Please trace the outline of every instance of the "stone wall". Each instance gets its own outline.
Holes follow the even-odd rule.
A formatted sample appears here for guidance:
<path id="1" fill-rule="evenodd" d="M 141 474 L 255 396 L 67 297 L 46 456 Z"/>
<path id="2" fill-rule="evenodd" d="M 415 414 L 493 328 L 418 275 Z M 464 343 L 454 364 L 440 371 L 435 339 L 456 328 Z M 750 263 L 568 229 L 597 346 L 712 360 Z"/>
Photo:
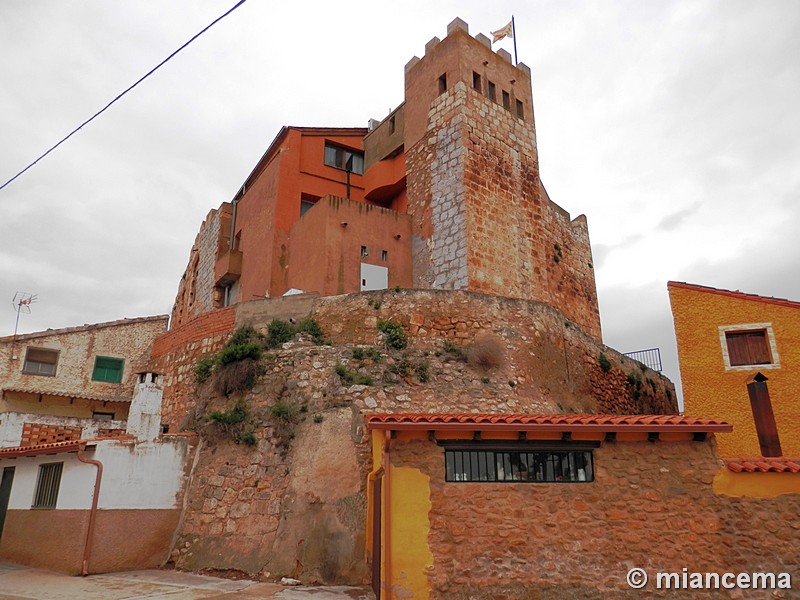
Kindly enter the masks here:
<path id="1" fill-rule="evenodd" d="M 800 543 L 800 528 L 794 516 L 800 508 L 800 495 L 788 495 L 770 499 L 728 498 L 714 495 L 711 483 L 721 464 L 716 455 L 714 442 L 606 442 L 595 452 L 595 482 L 574 484 L 445 483 L 444 478 L 444 450 L 433 441 L 395 442 L 391 452 L 393 467 L 417 468 L 430 479 L 430 530 L 428 541 L 435 561 L 428 575 L 433 599 L 560 598 L 640 598 L 644 592 L 655 597 L 675 597 L 675 590 L 657 590 L 652 582 L 644 591 L 632 590 L 625 583 L 626 572 L 634 566 L 644 568 L 653 579 L 656 572 L 716 572 L 720 573 L 789 572 L 795 581 L 800 575 L 800 562 L 795 551 Z M 676 596 L 688 598 L 774 598 L 772 591 L 749 590 L 743 595 L 692 590 Z"/>
<path id="2" fill-rule="evenodd" d="M 532 111 L 521 108 L 530 105 L 530 72 L 513 66 L 456 27 L 441 43 L 435 38 L 426 47 L 426 56 L 407 67 L 405 109 L 413 126 L 407 127 L 406 156 L 409 213 L 413 216 L 412 256 L 416 288 L 461 289 L 546 302 L 557 307 L 597 340 L 601 338 L 599 313 L 588 229 L 584 215 L 575 219 L 549 199 L 539 177 L 535 129 Z M 435 95 L 431 92 L 440 77 L 446 77 L 446 89 Z M 424 114 L 424 135 L 413 134 L 422 128 Z"/>
<path id="3" fill-rule="evenodd" d="M 194 367 L 201 358 L 220 349 L 229 335 L 233 331 L 236 314 L 236 307 L 229 307 L 204 314 L 178 327 L 173 328 L 154 342 L 149 370 L 163 375 L 163 387 L 162 422 L 173 432 L 181 429 L 189 407 L 194 403 L 195 387 Z"/>
<path id="4" fill-rule="evenodd" d="M 163 421 L 172 431 L 197 430 L 203 440 L 184 520 L 172 559 L 179 568 L 233 570 L 266 577 L 296 576 L 306 581 L 362 583 L 367 574 L 364 558 L 365 486 L 372 459 L 363 432 L 363 414 L 373 412 L 563 413 L 567 412 L 676 413 L 672 382 L 603 346 L 547 304 L 455 291 L 386 290 L 331 297 L 304 295 L 258 300 L 209 313 L 160 337 L 154 345 L 154 371 L 164 373 Z M 263 332 L 274 318 L 299 320 L 309 315 L 319 323 L 330 345 L 315 345 L 305 333 L 269 352 L 260 360 L 263 373 L 251 391 L 226 398 L 215 392 L 213 378 L 198 386 L 193 371 L 199 359 L 219 350 L 233 328 L 248 324 Z M 236 442 L 236 433 L 208 422 L 210 412 L 229 410 L 238 397 L 243 401 L 255 446 Z M 409 336 L 408 348 L 389 349 L 377 325 L 382 319 L 400 324 Z M 291 412 L 288 424 L 275 415 L 277 410 Z M 606 372 L 600 365 L 601 353 L 608 362 Z"/>
<path id="5" fill-rule="evenodd" d="M 171 315 L 171 327 L 177 327 L 192 319 L 221 305 L 220 291 L 215 290 L 215 264 L 220 253 L 227 245 L 230 235 L 231 204 L 226 202 L 221 205 L 219 209 L 211 209 L 202 224 L 191 249 L 188 265 L 181 279 Z"/>
<path id="6" fill-rule="evenodd" d="M 138 318 L 39 332 L 11 337 L 0 338 L 0 390 L 12 390 L 4 400 L 0 398 L 0 410 L 9 409 L 7 403 L 13 400 L 16 391 L 62 396 L 66 403 L 70 397 L 108 401 L 131 402 L 137 370 L 145 368 L 151 345 L 156 337 L 166 331 L 167 315 Z M 27 348 L 49 349 L 59 352 L 54 376 L 23 373 Z M 124 360 L 122 379 L 121 383 L 115 383 L 92 380 L 96 356 L 119 358 Z M 67 414 L 75 416 L 85 416 L 74 414 L 69 408 Z"/>

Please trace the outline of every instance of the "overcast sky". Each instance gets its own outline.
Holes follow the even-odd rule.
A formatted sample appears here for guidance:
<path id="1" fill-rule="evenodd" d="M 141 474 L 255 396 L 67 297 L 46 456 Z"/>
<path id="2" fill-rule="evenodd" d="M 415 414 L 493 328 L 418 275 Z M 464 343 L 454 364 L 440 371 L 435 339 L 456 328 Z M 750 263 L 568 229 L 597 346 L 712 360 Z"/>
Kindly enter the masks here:
<path id="1" fill-rule="evenodd" d="M 551 198 L 574 216 L 587 214 L 593 248 L 605 343 L 623 352 L 660 346 L 667 374 L 678 384 L 677 358 L 666 284 L 670 279 L 800 300 L 800 7 L 796 0 L 643 1 L 429 2 L 273 2 L 249 0 L 62 146 L 0 192 L 0 312 L 0 336 L 14 333 L 13 298 L 18 290 L 39 294 L 31 314 L 21 316 L 20 332 L 170 312 L 193 240 L 207 211 L 232 198 L 281 126 L 365 126 L 369 118 L 382 119 L 403 100 L 403 67 L 434 36 L 445 37 L 447 24 L 457 15 L 468 22 L 472 35 L 502 27 L 515 12 L 519 60 L 532 67 L 534 105 L 542 178 Z M 234 4 L 236 0 L 140 0 L 136 2 L 10 0 L 0 10 L 0 186 Z M 513 51 L 511 40 L 495 45 Z"/>

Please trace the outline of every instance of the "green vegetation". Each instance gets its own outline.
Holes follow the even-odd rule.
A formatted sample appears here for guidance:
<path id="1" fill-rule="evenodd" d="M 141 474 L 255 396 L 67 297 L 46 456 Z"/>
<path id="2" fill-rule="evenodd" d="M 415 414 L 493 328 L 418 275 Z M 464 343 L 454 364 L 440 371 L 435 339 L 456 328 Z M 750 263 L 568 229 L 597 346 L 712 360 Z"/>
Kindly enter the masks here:
<path id="1" fill-rule="evenodd" d="M 352 348 L 352 354 L 353 358 L 357 360 L 371 359 L 375 362 L 381 362 L 383 356 L 377 348 L 373 347 L 369 347 L 367 348 Z"/>
<path id="2" fill-rule="evenodd" d="M 378 320 L 378 329 L 384 334 L 387 346 L 398 350 L 406 347 L 408 343 L 408 337 L 406 332 L 402 325 L 394 321 L 388 320 Z"/>
<path id="3" fill-rule="evenodd" d="M 611 370 L 612 366 L 611 362 L 605 354 L 601 352 L 598 357 L 598 363 L 602 371 L 607 372 Z"/>
<path id="4" fill-rule="evenodd" d="M 352 371 L 345 366 L 340 364 L 335 367 L 335 372 L 339 377 L 343 384 L 349 385 L 353 384 L 360 385 L 372 386 L 374 382 L 371 376 Z"/>

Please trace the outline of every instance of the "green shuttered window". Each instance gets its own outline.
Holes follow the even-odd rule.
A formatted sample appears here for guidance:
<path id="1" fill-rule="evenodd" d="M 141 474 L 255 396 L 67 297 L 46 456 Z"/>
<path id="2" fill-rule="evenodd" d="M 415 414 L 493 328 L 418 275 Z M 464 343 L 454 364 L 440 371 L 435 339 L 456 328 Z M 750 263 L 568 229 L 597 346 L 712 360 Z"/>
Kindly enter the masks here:
<path id="1" fill-rule="evenodd" d="M 124 363 L 123 359 L 109 357 L 97 356 L 95 362 L 92 378 L 93 381 L 98 381 L 114 383 L 120 383 L 122 379 Z"/>

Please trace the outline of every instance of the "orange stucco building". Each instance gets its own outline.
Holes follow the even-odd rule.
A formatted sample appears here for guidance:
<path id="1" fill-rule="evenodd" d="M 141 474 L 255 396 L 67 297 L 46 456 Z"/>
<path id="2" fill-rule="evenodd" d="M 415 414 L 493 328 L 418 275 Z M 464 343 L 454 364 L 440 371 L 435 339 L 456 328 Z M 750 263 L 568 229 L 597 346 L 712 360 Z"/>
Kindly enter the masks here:
<path id="1" fill-rule="evenodd" d="M 679 282 L 669 282 L 668 287 L 676 333 L 686 415 L 710 417 L 725 420 L 733 425 L 733 433 L 718 438 L 719 454 L 727 463 L 715 482 L 716 489 L 735 495 L 773 495 L 783 493 L 800 493 L 800 460 L 791 457 L 800 457 L 800 403 L 797 392 L 797 379 L 800 374 L 800 302 L 762 296 Z"/>
<path id="2" fill-rule="evenodd" d="M 413 57 L 405 67 L 405 100 L 382 121 L 370 120 L 368 128 L 326 128 L 284 127 L 231 201 L 210 212 L 199 232 L 173 308 L 172 325 L 180 325 L 209 310 L 260 297 L 273 297 L 301 291 L 332 295 L 393 287 L 464 290 L 544 302 L 561 310 L 567 318 L 597 340 L 601 335 L 594 272 L 586 218 L 574 218 L 549 199 L 539 176 L 530 69 L 522 63 L 514 65 L 507 51 L 494 52 L 486 35 L 469 36 L 467 24 L 457 18 L 448 26 L 446 38 L 429 40 L 423 58 Z"/>

